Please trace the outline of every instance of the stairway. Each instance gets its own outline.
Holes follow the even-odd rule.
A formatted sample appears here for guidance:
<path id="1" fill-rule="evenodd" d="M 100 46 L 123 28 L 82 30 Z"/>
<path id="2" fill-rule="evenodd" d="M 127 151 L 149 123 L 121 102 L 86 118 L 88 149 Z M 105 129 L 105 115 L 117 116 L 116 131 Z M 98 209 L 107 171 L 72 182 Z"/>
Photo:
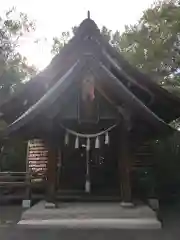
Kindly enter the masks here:
<path id="1" fill-rule="evenodd" d="M 155 212 L 146 205 L 142 205 L 136 206 L 129 208 L 123 208 L 119 203 L 105 202 L 95 202 L 91 203 L 87 202 L 82 203 L 78 202 L 73 202 L 65 203 L 59 202 L 57 208 L 53 209 L 49 209 L 45 208 L 45 202 L 41 201 L 28 210 L 23 212 L 21 220 L 18 224 L 19 227 L 25 227 L 30 226 L 34 228 L 47 228 L 56 227 L 59 229 L 110 229 L 157 229 L 161 228 L 161 224 L 158 220 Z"/>

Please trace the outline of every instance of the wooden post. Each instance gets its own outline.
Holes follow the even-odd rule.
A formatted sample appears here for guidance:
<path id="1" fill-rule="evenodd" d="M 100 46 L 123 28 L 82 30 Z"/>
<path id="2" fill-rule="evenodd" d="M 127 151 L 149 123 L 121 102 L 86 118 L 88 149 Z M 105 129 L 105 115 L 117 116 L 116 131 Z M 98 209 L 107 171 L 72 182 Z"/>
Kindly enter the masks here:
<path id="1" fill-rule="evenodd" d="M 4 148 L 3 144 L 0 144 L 0 173 L 2 170 L 2 159 Z M 0 203 L 1 205 L 2 194 L 3 196 L 2 192 L 2 188 L 0 185 Z M 1 222 L 1 218 L 0 220 Z"/>
<path id="2" fill-rule="evenodd" d="M 129 134 L 126 122 L 124 119 L 120 129 L 120 138 L 119 145 L 120 143 L 119 152 L 119 158 L 118 163 L 119 169 L 120 181 L 121 191 L 122 205 L 127 206 L 128 206 L 132 205 L 131 200 L 132 202 L 131 189 L 130 170 L 130 153 L 129 138 Z"/>
<path id="3" fill-rule="evenodd" d="M 51 139 L 48 143 L 48 156 L 47 173 L 47 178 L 46 195 L 46 207 L 49 208 L 54 208 L 55 206 L 56 193 L 57 177 L 57 163 L 58 153 L 56 145 Z"/>
<path id="4" fill-rule="evenodd" d="M 2 166 L 2 159 L 4 151 L 4 146 L 2 142 L 0 145 L 0 172 L 1 172 L 3 167 Z"/>
<path id="5" fill-rule="evenodd" d="M 61 182 L 60 184 L 60 180 L 61 173 L 62 163 L 62 148 L 60 148 L 62 147 L 58 148 L 58 152 L 57 163 L 57 172 L 56 170 L 57 175 L 56 180 L 56 184 L 57 190 L 59 190 Z M 61 147 L 61 144 L 60 145 Z"/>
<path id="6" fill-rule="evenodd" d="M 26 167 L 25 182 L 26 183 L 25 190 L 25 199 L 23 199 L 22 203 L 22 207 L 25 208 L 30 208 L 31 206 L 31 199 L 32 201 L 31 196 L 31 174 L 29 168 L 29 161 L 28 157 L 29 153 L 29 141 L 27 141 L 27 145 L 26 158 Z"/>

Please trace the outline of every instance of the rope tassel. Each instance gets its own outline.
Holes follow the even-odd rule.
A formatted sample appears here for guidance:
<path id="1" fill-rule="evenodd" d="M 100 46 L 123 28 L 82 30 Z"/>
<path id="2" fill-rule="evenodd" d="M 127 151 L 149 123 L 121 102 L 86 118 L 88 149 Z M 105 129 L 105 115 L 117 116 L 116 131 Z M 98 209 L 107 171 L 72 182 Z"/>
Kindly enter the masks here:
<path id="1" fill-rule="evenodd" d="M 85 191 L 86 193 L 90 193 L 91 188 L 91 184 L 88 178 L 85 183 Z"/>
<path id="2" fill-rule="evenodd" d="M 77 135 L 75 142 L 75 149 L 78 149 L 79 147 L 79 137 Z"/>
<path id="3" fill-rule="evenodd" d="M 97 135 L 95 142 L 95 147 L 96 149 L 100 148 L 100 144 L 99 137 Z"/>
<path id="4" fill-rule="evenodd" d="M 69 141 L 69 134 L 67 132 L 65 135 L 65 145 L 68 145 Z"/>

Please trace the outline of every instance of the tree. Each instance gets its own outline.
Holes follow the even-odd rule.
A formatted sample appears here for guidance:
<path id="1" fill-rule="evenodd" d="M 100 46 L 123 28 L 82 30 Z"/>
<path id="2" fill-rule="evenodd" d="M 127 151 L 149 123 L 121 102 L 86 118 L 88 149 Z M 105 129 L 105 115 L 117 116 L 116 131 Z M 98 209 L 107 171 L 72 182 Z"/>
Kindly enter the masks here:
<path id="1" fill-rule="evenodd" d="M 54 37 L 53 39 L 53 43 L 51 51 L 52 54 L 55 55 L 59 53 L 60 53 L 60 51 L 69 41 L 73 36 L 75 33 L 77 29 L 77 27 L 75 26 L 73 27 L 72 27 L 71 31 L 62 32 L 60 36 L 61 37 Z"/>
<path id="2" fill-rule="evenodd" d="M 125 27 L 125 30 L 121 35 L 119 31 L 113 32 L 105 27 L 102 27 L 101 32 L 112 45 L 133 65 L 152 76 L 153 79 L 158 83 L 164 86 L 166 85 L 167 89 L 172 90 L 172 87 L 180 86 L 180 82 L 176 74 L 179 68 L 180 60 L 180 3 L 176 0 L 165 0 L 163 1 L 157 2 L 150 8 L 145 11 L 140 19 L 136 24 Z M 62 47 L 66 44 L 71 36 L 70 32 L 66 32 L 69 34 L 62 34 L 62 37 L 54 39 L 53 49 L 55 49 L 54 53 L 58 53 Z"/>
<path id="3" fill-rule="evenodd" d="M 27 15 L 23 13 L 18 13 L 15 8 L 8 10 L 4 16 L 0 16 L 0 101 L 2 101 L 8 97 L 12 92 L 16 90 L 23 81 L 29 78 L 34 74 L 35 74 L 36 70 L 34 66 L 29 66 L 26 58 L 21 55 L 18 51 L 19 42 L 21 37 L 27 32 L 34 30 L 35 26 L 33 21 L 29 20 Z"/>
<path id="4" fill-rule="evenodd" d="M 52 54 L 55 55 L 59 53 L 60 53 L 61 49 L 66 45 L 73 36 L 75 33 L 77 29 L 77 26 L 73 26 L 75 27 L 72 27 L 71 31 L 62 32 L 60 36 L 61 37 L 54 37 L 53 39 L 53 43 L 51 51 Z M 119 32 L 118 31 L 114 34 L 112 34 L 112 31 L 107 28 L 104 25 L 101 30 L 101 32 L 107 40 L 111 42 L 112 44 L 116 42 L 114 40 L 115 38 Z"/>
<path id="5" fill-rule="evenodd" d="M 8 11 L 2 16 L 0 16 L 0 102 L 4 101 L 12 92 L 16 91 L 21 84 L 35 74 L 36 70 L 34 66 L 29 66 L 26 58 L 21 55 L 18 51 L 20 40 L 24 35 L 26 33 L 34 30 L 35 26 L 33 21 L 29 20 L 27 15 L 23 13 L 18 13 L 14 7 Z M 24 171 L 25 163 L 25 151 L 26 153 L 25 143 L 17 141 L 15 143 L 5 146 L 5 154 L 2 155 L 0 160 L 2 160 L 3 168 L 2 170 L 20 171 Z M 0 119 L 0 131 L 7 125 L 4 121 Z"/>
<path id="6" fill-rule="evenodd" d="M 171 76 L 179 69 L 180 57 L 180 46 L 179 42 L 180 34 L 180 5 L 178 1 L 174 0 L 168 1 L 163 1 L 156 3 L 153 7 L 146 10 L 141 18 L 138 23 L 132 26 L 126 27 L 125 32 L 120 36 L 119 43 L 119 49 L 129 61 L 132 64 L 136 66 L 145 72 L 153 76 L 154 79 L 162 85 L 166 83 L 166 80 L 171 82 L 176 79 Z M 179 81 L 175 83 L 179 85 Z"/>
<path id="7" fill-rule="evenodd" d="M 66 31 L 68 32 L 62 32 L 61 36 L 59 37 L 54 37 L 53 40 L 53 44 L 52 46 L 51 53 L 54 54 L 54 55 L 59 53 L 60 51 L 65 45 L 66 44 L 68 43 L 71 37 L 72 36 L 70 31 Z"/>

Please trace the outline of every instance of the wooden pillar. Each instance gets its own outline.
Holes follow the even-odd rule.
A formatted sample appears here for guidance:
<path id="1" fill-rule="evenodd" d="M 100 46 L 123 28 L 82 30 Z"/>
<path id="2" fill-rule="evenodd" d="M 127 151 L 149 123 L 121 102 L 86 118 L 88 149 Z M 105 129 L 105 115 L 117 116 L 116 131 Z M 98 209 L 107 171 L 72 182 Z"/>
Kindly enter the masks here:
<path id="1" fill-rule="evenodd" d="M 0 172 L 1 172 L 3 167 L 2 164 L 2 159 L 4 151 L 4 147 L 3 143 L 0 143 Z"/>
<path id="2" fill-rule="evenodd" d="M 59 148 L 58 149 L 57 165 L 57 169 L 56 173 L 57 173 L 56 182 L 57 186 L 56 184 L 57 190 L 60 188 L 60 183 L 61 185 L 60 180 L 61 173 L 62 163 L 62 147 L 61 147 Z M 61 143 L 60 145 L 61 146 Z"/>
<path id="3" fill-rule="evenodd" d="M 122 202 L 125 203 L 131 203 L 132 199 L 131 193 L 131 189 L 130 170 L 130 152 L 129 135 L 128 128 L 126 123 L 124 119 L 123 122 L 120 128 L 120 134 L 119 132 L 120 138 L 119 145 L 119 157 L 118 161 L 119 171 L 119 177 L 120 181 L 121 193 Z"/>
<path id="4" fill-rule="evenodd" d="M 47 173 L 47 178 L 46 195 L 46 202 L 49 203 L 55 204 L 56 196 L 57 177 L 57 163 L 58 153 L 56 144 L 51 139 L 48 143 L 48 156 Z M 49 205 L 49 206 L 46 207 L 54 207 Z"/>
<path id="5" fill-rule="evenodd" d="M 25 208 L 30 208 L 32 203 L 31 194 L 31 178 L 32 174 L 30 173 L 29 164 L 29 141 L 27 141 L 27 145 L 26 160 L 26 173 L 24 177 L 25 177 L 25 184 L 26 182 L 25 191 L 25 197 L 22 201 L 22 207 Z"/>

